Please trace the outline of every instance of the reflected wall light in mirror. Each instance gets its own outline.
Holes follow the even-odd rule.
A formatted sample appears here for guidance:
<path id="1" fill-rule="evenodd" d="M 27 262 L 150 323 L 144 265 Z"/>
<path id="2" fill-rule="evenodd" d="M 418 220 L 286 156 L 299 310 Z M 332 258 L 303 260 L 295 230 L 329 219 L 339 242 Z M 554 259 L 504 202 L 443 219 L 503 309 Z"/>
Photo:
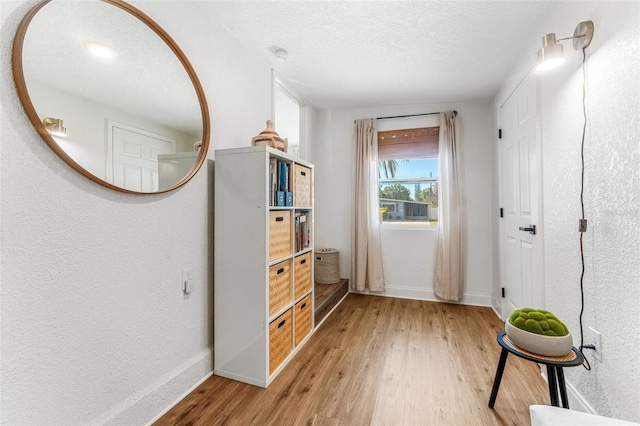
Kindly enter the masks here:
<path id="1" fill-rule="evenodd" d="M 567 37 L 556 40 L 556 33 L 549 33 L 542 37 L 542 41 L 543 47 L 537 53 L 537 70 L 544 71 L 558 67 L 564 63 L 564 51 L 563 46 L 559 42 L 567 40 L 572 40 L 574 50 L 580 50 L 588 47 L 593 37 L 594 29 L 593 21 L 583 21 L 578 24 L 575 29 L 572 37 Z"/>
<path id="2" fill-rule="evenodd" d="M 162 193 L 181 187 L 195 175 L 205 160 L 208 151 L 210 130 L 208 108 L 203 89 L 194 70 L 184 54 L 170 36 L 156 23 L 142 12 L 121 0 L 96 0 L 82 1 L 44 0 L 28 12 L 19 26 L 14 40 L 12 58 L 13 75 L 19 97 L 29 119 L 42 138 L 56 154 L 82 175 L 103 186 L 126 193 Z M 71 129 L 64 142 L 49 130 L 48 118 L 63 118 L 65 127 Z M 196 151 L 193 144 L 202 140 L 202 149 Z M 165 163 L 175 165 L 178 158 L 181 167 L 164 167 Z M 103 53 L 102 60 L 90 51 Z M 105 53 L 111 58 L 105 61 Z"/>
<path id="3" fill-rule="evenodd" d="M 63 125 L 63 120 L 50 117 L 43 118 L 43 124 L 45 128 L 51 135 L 61 137 L 65 137 L 67 133 L 66 129 Z"/>

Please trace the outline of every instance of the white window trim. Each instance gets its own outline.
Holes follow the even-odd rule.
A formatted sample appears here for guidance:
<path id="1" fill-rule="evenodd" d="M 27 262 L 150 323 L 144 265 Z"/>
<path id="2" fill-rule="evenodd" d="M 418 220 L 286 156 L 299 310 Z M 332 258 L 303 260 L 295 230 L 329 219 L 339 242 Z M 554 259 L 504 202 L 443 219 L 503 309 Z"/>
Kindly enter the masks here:
<path id="1" fill-rule="evenodd" d="M 429 224 L 426 222 L 385 222 L 383 221 L 379 224 L 381 225 L 381 229 L 386 230 L 411 231 L 428 231 L 430 232 L 438 230 L 438 226 Z"/>

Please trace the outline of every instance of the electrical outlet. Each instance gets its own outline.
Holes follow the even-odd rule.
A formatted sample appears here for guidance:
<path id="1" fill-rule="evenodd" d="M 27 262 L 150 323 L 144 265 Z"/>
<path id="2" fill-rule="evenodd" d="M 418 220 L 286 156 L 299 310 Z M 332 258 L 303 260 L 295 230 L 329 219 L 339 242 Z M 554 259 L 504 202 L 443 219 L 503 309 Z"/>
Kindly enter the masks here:
<path id="1" fill-rule="evenodd" d="M 193 291 L 194 283 L 194 276 L 192 268 L 182 269 L 182 288 L 183 292 L 188 294 L 192 292 Z"/>
<path id="2" fill-rule="evenodd" d="M 594 344 L 595 348 L 594 355 L 596 360 L 602 361 L 602 355 L 603 351 L 602 344 L 602 338 L 601 334 L 592 327 L 588 327 L 589 332 L 588 339 L 586 344 Z"/>

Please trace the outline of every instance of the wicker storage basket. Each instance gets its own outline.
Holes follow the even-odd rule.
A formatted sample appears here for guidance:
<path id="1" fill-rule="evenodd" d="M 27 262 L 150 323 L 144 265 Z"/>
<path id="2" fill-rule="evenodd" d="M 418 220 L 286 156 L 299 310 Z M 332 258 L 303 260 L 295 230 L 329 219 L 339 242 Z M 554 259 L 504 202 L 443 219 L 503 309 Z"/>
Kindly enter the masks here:
<path id="1" fill-rule="evenodd" d="M 308 295 L 295 305 L 294 309 L 295 337 L 295 346 L 298 346 L 311 331 L 311 314 L 312 310 L 311 301 L 311 295 Z"/>
<path id="2" fill-rule="evenodd" d="M 269 260 L 272 261 L 286 256 L 291 253 L 291 211 L 271 211 L 269 218 Z"/>
<path id="3" fill-rule="evenodd" d="M 291 300 L 290 264 L 289 260 L 273 265 L 269 269 L 269 316 L 271 317 L 286 306 Z"/>
<path id="4" fill-rule="evenodd" d="M 300 207 L 308 207 L 312 205 L 311 200 L 311 188 L 312 184 L 311 175 L 311 170 L 308 168 L 294 163 L 294 180 L 293 184 L 294 192 L 294 205 Z"/>
<path id="5" fill-rule="evenodd" d="M 322 284 L 333 284 L 340 281 L 339 266 L 339 250 L 327 248 L 328 249 L 320 249 L 316 250 L 315 259 L 315 282 Z"/>
<path id="6" fill-rule="evenodd" d="M 269 324 L 269 374 L 271 375 L 286 358 L 291 353 L 293 336 L 292 335 L 293 330 L 292 323 L 292 314 L 291 309 L 289 309 Z"/>
<path id="7" fill-rule="evenodd" d="M 294 269 L 295 280 L 294 299 L 297 299 L 306 293 L 311 290 L 311 252 L 307 253 L 296 257 Z"/>

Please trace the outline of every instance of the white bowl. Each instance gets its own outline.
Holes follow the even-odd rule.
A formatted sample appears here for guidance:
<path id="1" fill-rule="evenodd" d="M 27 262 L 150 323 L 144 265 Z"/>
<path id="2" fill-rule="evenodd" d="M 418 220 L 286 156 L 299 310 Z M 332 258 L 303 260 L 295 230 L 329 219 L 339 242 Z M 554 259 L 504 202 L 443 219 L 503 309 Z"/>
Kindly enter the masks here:
<path id="1" fill-rule="evenodd" d="M 529 332 L 518 328 L 510 324 L 508 320 L 505 323 L 505 331 L 510 340 L 517 346 L 532 353 L 547 356 L 564 356 L 571 352 L 573 345 L 572 337 L 570 333 L 565 336 L 547 336 Z"/>

